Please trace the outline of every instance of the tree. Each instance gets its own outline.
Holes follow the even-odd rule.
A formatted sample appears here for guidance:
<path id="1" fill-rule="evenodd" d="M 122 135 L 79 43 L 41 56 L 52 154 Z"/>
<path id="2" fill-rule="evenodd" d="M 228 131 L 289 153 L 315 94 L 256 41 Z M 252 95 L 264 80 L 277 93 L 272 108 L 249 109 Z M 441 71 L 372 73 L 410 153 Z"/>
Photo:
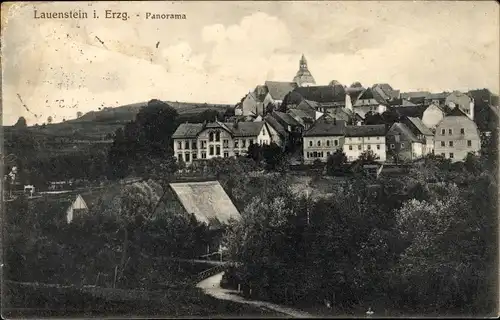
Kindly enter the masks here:
<path id="1" fill-rule="evenodd" d="M 247 156 L 248 157 L 252 159 L 257 163 L 260 164 L 260 163 L 263 159 L 263 149 L 259 144 L 253 143 L 248 147 Z"/>
<path id="2" fill-rule="evenodd" d="M 173 153 L 172 146 L 172 136 L 178 126 L 177 121 L 178 113 L 174 108 L 163 102 L 155 99 L 148 102 L 148 105 L 140 110 L 136 117 L 135 124 L 136 128 L 132 128 L 132 132 L 138 134 L 138 136 L 133 138 L 137 140 L 139 150 L 145 153 L 148 153 L 155 156 L 164 156 L 166 153 L 171 154 Z"/>
<path id="3" fill-rule="evenodd" d="M 49 116 L 47 119 L 47 123 L 50 124 L 51 124 L 53 120 L 52 116 Z"/>
<path id="4" fill-rule="evenodd" d="M 213 122 L 216 120 L 224 120 L 221 118 L 223 118 L 217 110 L 211 109 L 206 109 L 208 110 L 204 110 L 201 114 L 199 114 L 197 122 L 202 123 L 206 121 L 207 122 Z"/>
<path id="5" fill-rule="evenodd" d="M 390 128 L 395 122 L 398 122 L 399 118 L 399 116 L 397 112 L 392 108 L 391 108 L 382 113 L 381 117 L 384 124 L 386 124 L 386 127 Z"/>
<path id="6" fill-rule="evenodd" d="M 14 127 L 19 128 L 26 128 L 27 126 L 27 122 L 25 118 L 23 117 L 19 117 L 19 118 L 15 124 Z"/>
<path id="7" fill-rule="evenodd" d="M 271 143 L 270 145 L 266 145 L 262 146 L 262 154 L 265 164 L 266 169 L 271 170 L 275 170 L 279 168 L 283 169 L 282 165 L 286 165 L 286 156 L 280 147 L 275 143 Z"/>
<path id="8" fill-rule="evenodd" d="M 385 124 L 384 120 L 381 114 L 372 112 L 370 111 L 365 115 L 365 119 L 364 121 L 365 125 L 374 125 Z"/>
<path id="9" fill-rule="evenodd" d="M 365 150 L 367 151 L 363 151 L 358 158 L 358 161 L 362 163 L 360 164 L 372 164 L 376 162 L 379 158 L 379 156 L 375 154 L 372 150 Z"/>
<path id="10" fill-rule="evenodd" d="M 337 149 L 334 153 L 329 156 L 328 156 L 326 165 L 327 173 L 331 175 L 333 175 L 340 172 L 343 172 L 344 167 L 347 162 L 347 157 L 344 152 L 340 149 Z"/>
<path id="11" fill-rule="evenodd" d="M 146 221 L 150 221 L 154 219 L 156 214 L 155 209 L 160 198 L 161 193 L 163 192 L 161 186 L 150 180 L 151 181 L 135 183 L 131 185 L 127 185 L 122 188 L 119 198 L 115 200 L 115 206 L 110 214 L 114 214 L 123 232 L 122 253 L 120 261 L 120 277 L 122 276 L 128 264 L 130 258 L 137 256 L 129 253 L 129 239 L 138 228 Z M 136 261 L 132 261 L 131 265 L 134 265 Z"/>
<path id="12" fill-rule="evenodd" d="M 139 172 L 144 172 L 145 167 L 157 159 L 165 159 L 173 155 L 172 142 L 173 144 L 172 136 L 178 125 L 178 114 L 176 110 L 167 104 L 158 100 L 154 99 L 149 101 L 147 106 L 141 109 L 137 115 L 136 120 L 126 124 L 123 129 L 120 128 L 116 131 L 112 146 L 109 151 L 108 155 L 110 166 L 110 177 L 118 178 L 123 177 L 135 169 Z"/>
<path id="13" fill-rule="evenodd" d="M 270 102 L 269 102 L 265 108 L 265 110 L 264 115 L 269 114 L 271 114 L 275 109 L 276 108 L 274 104 Z"/>

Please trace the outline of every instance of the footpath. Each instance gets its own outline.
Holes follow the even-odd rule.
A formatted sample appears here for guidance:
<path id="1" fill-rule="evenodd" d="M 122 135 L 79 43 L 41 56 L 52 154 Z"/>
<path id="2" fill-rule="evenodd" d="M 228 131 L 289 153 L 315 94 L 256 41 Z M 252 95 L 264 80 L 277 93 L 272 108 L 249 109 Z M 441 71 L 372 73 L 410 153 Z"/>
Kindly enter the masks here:
<path id="1" fill-rule="evenodd" d="M 266 309 L 271 310 L 286 315 L 287 317 L 302 318 L 315 318 L 312 315 L 302 311 L 272 303 L 263 301 L 249 300 L 237 294 L 237 290 L 232 290 L 221 288 L 220 284 L 224 272 L 222 272 L 203 280 L 197 284 L 198 288 L 202 289 L 204 293 L 217 299 L 252 305 L 265 310 Z"/>

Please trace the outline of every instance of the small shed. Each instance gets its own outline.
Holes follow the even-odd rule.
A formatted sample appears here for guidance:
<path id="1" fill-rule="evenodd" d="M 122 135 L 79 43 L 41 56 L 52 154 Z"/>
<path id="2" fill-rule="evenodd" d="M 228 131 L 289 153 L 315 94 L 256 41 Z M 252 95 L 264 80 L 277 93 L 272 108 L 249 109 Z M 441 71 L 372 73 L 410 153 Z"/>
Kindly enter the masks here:
<path id="1" fill-rule="evenodd" d="M 79 193 L 76 198 L 73 202 L 68 208 L 66 212 L 67 224 L 71 223 L 73 219 L 76 214 L 86 213 L 88 212 L 88 208 L 87 204 L 83 198 Z"/>

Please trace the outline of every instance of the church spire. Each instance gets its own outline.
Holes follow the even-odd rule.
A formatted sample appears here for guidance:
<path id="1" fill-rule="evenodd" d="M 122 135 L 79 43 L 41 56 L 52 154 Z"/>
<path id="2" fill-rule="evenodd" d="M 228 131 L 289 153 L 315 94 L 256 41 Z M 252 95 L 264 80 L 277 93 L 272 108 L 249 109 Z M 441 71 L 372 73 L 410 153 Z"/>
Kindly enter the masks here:
<path id="1" fill-rule="evenodd" d="M 315 85 L 315 81 L 313 77 L 308 69 L 307 61 L 304 54 L 302 54 L 299 64 L 299 69 L 295 77 L 294 76 L 293 82 L 295 82 L 300 86 L 306 86 Z"/>
<path id="2" fill-rule="evenodd" d="M 304 54 L 302 54 L 302 56 L 300 60 L 300 65 L 299 69 L 303 70 L 307 70 L 307 61 Z"/>

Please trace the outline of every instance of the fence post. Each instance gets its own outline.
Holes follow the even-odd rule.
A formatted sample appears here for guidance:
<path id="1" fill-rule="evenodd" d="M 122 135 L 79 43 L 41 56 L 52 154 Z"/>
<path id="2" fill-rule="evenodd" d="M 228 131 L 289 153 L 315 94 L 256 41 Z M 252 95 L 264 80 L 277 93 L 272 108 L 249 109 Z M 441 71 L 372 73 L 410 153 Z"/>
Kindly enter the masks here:
<path id="1" fill-rule="evenodd" d="M 238 284 L 238 293 L 240 293 L 241 289 L 241 284 Z"/>
<path id="2" fill-rule="evenodd" d="M 114 289 L 116 285 L 117 271 L 117 264 L 115 267 L 114 274 L 114 278 L 113 287 Z"/>
<path id="3" fill-rule="evenodd" d="M 100 274 L 100 272 L 99 272 L 96 278 L 95 285 L 96 286 L 97 286 Z"/>

